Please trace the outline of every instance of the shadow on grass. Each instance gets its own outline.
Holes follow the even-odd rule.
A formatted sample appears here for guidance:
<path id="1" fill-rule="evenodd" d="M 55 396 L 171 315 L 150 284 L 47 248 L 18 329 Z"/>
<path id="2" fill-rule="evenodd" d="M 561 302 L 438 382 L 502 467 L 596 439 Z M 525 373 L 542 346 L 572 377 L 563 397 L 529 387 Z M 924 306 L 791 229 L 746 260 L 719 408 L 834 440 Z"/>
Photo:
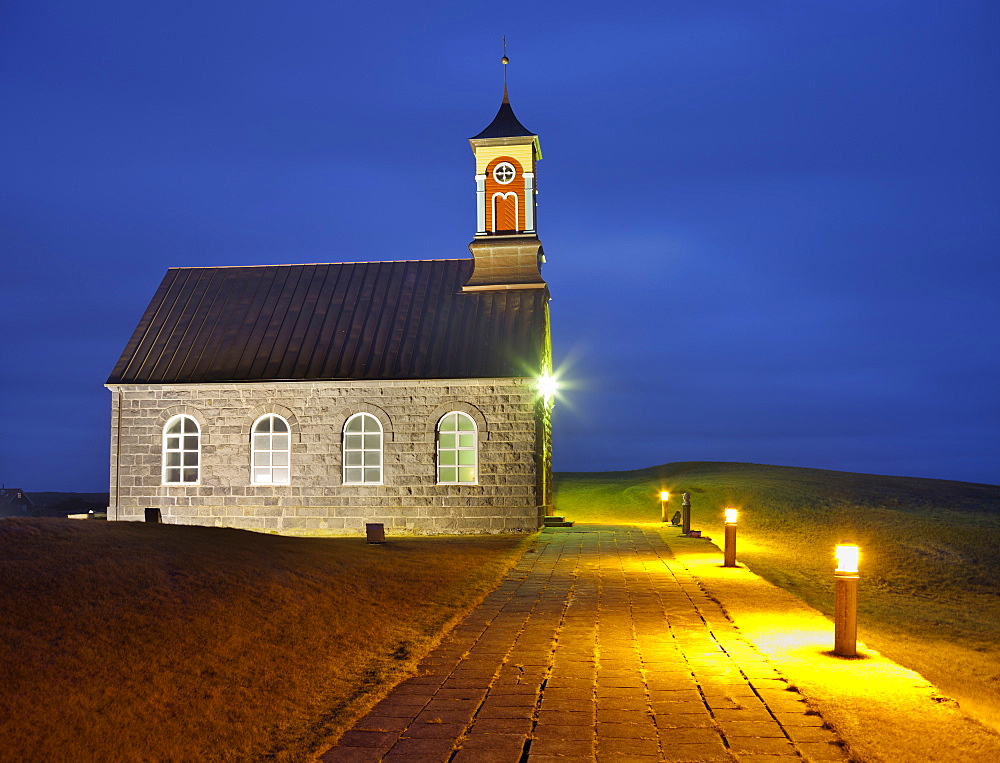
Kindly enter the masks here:
<path id="1" fill-rule="evenodd" d="M 2 760 L 304 760 L 410 671 L 447 626 L 490 591 L 528 540 L 522 535 L 401 538 L 375 550 L 361 538 L 292 538 L 222 528 L 52 519 L 0 520 L 0 688 Z"/>

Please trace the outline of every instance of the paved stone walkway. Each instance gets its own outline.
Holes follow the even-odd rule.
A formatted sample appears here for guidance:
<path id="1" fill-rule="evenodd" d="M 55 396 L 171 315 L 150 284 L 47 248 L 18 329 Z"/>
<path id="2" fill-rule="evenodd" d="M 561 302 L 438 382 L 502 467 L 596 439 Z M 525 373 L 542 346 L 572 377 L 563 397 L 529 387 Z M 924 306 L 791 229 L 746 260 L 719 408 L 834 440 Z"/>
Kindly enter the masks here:
<path id="1" fill-rule="evenodd" d="M 479 607 L 469 614 L 420 665 L 420 675 L 401 684 L 322 757 L 322 761 L 393 761 L 506 763 L 554 761 L 775 761 L 847 761 L 835 733 L 823 727 L 823 721 L 747 641 L 678 561 L 656 532 L 637 527 L 580 525 L 571 529 L 542 532 L 536 544 Z"/>

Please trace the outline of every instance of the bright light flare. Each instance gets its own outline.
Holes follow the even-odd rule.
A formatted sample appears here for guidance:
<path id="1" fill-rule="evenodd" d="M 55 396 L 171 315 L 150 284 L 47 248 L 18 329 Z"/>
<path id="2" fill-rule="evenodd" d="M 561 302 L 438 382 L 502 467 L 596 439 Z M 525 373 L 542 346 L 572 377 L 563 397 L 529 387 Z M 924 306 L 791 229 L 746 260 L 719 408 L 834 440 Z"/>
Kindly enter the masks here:
<path id="1" fill-rule="evenodd" d="M 835 551 L 835 555 L 837 562 L 836 572 L 858 573 L 859 568 L 859 547 L 855 545 L 837 545 Z"/>
<path id="2" fill-rule="evenodd" d="M 556 378 L 549 374 L 543 374 L 537 381 L 537 389 L 540 395 L 547 399 L 552 399 L 555 395 L 559 388 L 559 384 Z"/>
<path id="3" fill-rule="evenodd" d="M 727 508 L 724 510 L 725 516 L 725 524 L 736 524 L 737 522 L 738 510 L 735 508 Z"/>
<path id="4" fill-rule="evenodd" d="M 660 500 L 663 502 L 667 502 L 669 499 L 669 491 L 664 490 L 660 492 Z"/>

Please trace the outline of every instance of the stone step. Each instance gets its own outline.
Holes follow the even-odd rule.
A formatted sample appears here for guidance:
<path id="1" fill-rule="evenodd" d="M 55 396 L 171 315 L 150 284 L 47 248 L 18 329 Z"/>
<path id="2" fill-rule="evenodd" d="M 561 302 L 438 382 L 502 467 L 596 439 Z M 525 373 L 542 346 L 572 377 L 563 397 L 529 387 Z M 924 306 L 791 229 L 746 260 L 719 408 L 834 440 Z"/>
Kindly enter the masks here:
<path id="1" fill-rule="evenodd" d="M 574 523 L 571 521 L 567 521 L 561 516 L 547 516 L 543 518 L 544 527 L 572 527 Z"/>

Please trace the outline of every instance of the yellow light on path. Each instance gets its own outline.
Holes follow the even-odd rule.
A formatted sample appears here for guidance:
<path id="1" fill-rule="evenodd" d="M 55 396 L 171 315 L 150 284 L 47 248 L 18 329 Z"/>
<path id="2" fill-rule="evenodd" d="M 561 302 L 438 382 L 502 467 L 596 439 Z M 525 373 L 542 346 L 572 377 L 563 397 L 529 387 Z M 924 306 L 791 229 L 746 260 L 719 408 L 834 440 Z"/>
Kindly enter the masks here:
<path id="1" fill-rule="evenodd" d="M 669 500 L 669 491 L 661 491 L 660 494 L 660 500 L 665 502 Z"/>
<path id="2" fill-rule="evenodd" d="M 736 524 L 737 520 L 738 510 L 734 508 L 725 508 L 725 524 Z"/>
<path id="3" fill-rule="evenodd" d="M 836 572 L 858 573 L 859 553 L 859 547 L 855 545 L 836 545 L 835 555 L 837 562 Z"/>

